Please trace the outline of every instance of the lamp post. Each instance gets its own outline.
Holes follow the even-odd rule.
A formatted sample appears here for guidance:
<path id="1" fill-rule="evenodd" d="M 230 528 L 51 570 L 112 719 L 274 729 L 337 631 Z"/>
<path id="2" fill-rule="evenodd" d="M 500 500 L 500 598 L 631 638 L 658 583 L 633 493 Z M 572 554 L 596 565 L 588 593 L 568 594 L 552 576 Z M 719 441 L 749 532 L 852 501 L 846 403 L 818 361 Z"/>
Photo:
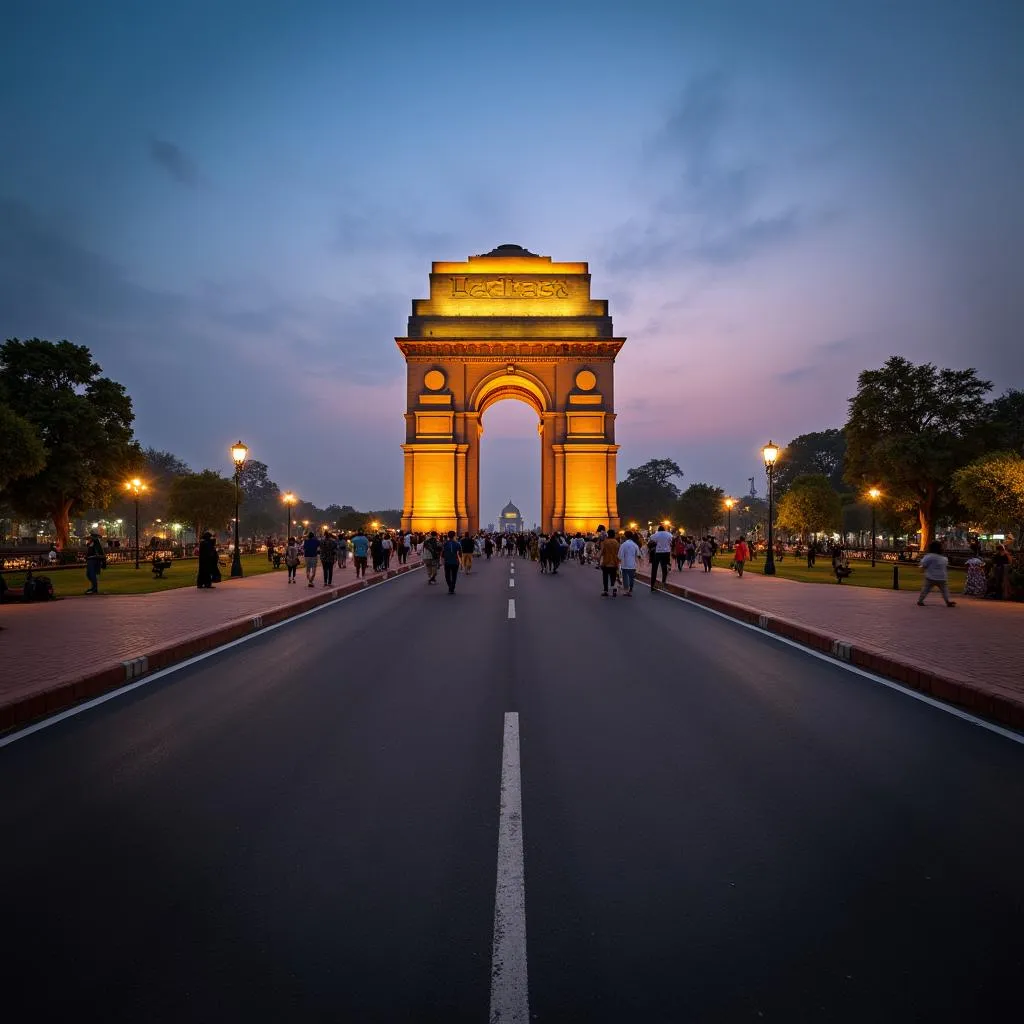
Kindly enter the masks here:
<path id="1" fill-rule="evenodd" d="M 768 524 L 767 555 L 763 573 L 767 575 L 775 575 L 776 571 L 774 559 L 773 508 L 773 475 L 774 467 L 778 457 L 779 451 L 778 447 L 771 441 L 763 448 L 763 454 L 768 484 Z"/>
<path id="2" fill-rule="evenodd" d="M 725 499 L 725 505 L 727 509 L 727 548 L 731 548 L 731 511 L 736 503 L 735 499 L 730 497 Z"/>
<path id="3" fill-rule="evenodd" d="M 135 515 L 135 567 L 137 571 L 140 566 L 139 531 L 139 499 L 141 494 L 147 490 L 147 485 L 143 483 L 140 479 L 136 477 L 126 482 L 126 488 L 132 495 L 134 499 Z"/>
<path id="4" fill-rule="evenodd" d="M 876 487 L 871 487 L 868 492 L 868 496 L 871 501 L 871 564 L 874 569 L 876 563 L 876 512 L 877 500 L 881 495 L 881 491 Z"/>
<path id="5" fill-rule="evenodd" d="M 289 491 L 284 494 L 282 498 L 288 509 L 288 524 L 287 535 L 290 539 L 292 532 L 292 509 L 298 500 L 294 493 Z"/>
<path id="6" fill-rule="evenodd" d="M 248 451 L 247 447 L 243 442 L 239 441 L 229 449 L 235 466 L 234 482 L 235 486 L 234 546 L 232 564 L 230 575 L 232 578 L 243 577 L 243 570 L 240 556 L 239 525 L 239 501 L 240 475 L 244 467 Z"/>

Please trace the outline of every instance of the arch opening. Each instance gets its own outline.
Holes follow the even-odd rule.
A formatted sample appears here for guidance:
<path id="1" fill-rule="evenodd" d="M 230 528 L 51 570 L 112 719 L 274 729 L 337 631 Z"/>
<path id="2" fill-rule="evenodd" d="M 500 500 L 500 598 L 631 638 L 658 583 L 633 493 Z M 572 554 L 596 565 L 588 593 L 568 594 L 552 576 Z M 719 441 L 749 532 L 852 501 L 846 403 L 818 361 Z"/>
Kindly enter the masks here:
<path id="1" fill-rule="evenodd" d="M 540 435 L 540 417 L 536 408 L 520 394 L 494 394 L 481 413 L 479 450 L 479 518 L 481 527 L 494 526 L 499 532 L 503 530 L 502 511 L 509 502 L 520 512 L 523 529 L 529 530 L 541 522 L 542 460 L 542 447 Z"/>

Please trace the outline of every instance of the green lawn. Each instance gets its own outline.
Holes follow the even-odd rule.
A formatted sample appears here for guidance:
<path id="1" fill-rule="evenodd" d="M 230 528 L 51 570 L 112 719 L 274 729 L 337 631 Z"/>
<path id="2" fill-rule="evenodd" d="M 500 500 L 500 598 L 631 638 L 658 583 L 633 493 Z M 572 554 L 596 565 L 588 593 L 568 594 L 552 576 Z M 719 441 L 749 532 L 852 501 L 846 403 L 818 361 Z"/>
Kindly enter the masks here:
<path id="1" fill-rule="evenodd" d="M 776 560 L 776 576 L 801 582 L 838 585 L 828 557 L 819 557 L 814 568 L 807 568 L 806 557 L 796 558 L 788 554 L 782 561 Z M 892 589 L 894 563 L 879 561 L 873 569 L 870 562 L 851 560 L 852 574 L 844 580 L 843 585 Z M 921 585 L 921 572 L 915 565 L 899 564 L 899 590 L 919 590 Z M 949 569 L 949 584 L 952 592 L 960 591 L 963 587 L 963 570 Z M 745 572 L 762 574 L 764 566 L 764 552 L 759 552 L 757 561 L 747 563 Z M 727 568 L 731 561 L 731 554 L 719 554 L 715 560 L 714 565 Z"/>
<path id="2" fill-rule="evenodd" d="M 162 580 L 155 578 L 148 563 L 143 561 L 137 571 L 133 562 L 112 564 L 100 574 L 99 587 L 100 593 L 121 595 L 159 592 L 187 586 L 194 586 L 197 568 L 197 559 L 174 561 Z M 52 580 L 57 597 L 82 597 L 88 585 L 83 566 L 55 571 L 37 570 L 35 575 L 46 575 Z M 265 554 L 242 555 L 243 574 L 247 576 L 273 571 Z M 4 574 L 10 587 L 20 587 L 24 581 L 25 573 Z M 225 582 L 230 576 L 230 557 L 220 568 Z M 286 573 L 282 566 L 281 573 Z"/>

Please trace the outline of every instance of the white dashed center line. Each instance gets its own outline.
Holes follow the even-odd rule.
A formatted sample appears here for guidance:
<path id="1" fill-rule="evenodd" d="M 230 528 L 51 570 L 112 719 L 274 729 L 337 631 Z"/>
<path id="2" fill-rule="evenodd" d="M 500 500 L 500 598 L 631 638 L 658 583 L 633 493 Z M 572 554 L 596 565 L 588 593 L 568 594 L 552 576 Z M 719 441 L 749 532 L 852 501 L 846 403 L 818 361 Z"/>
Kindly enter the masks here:
<path id="1" fill-rule="evenodd" d="M 519 730 L 519 713 L 507 712 L 504 717 L 496 891 L 493 926 L 490 1015 L 490 1024 L 529 1024 L 523 838 Z"/>

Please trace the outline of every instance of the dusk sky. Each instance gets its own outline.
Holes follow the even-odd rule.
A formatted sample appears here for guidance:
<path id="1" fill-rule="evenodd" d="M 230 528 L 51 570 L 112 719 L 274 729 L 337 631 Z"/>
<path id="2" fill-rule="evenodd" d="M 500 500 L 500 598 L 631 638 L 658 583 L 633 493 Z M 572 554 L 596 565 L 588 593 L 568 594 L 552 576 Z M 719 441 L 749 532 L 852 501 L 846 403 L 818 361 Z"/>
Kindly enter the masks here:
<path id="1" fill-rule="evenodd" d="M 1020 257 L 1024 228 L 1024 1 L 803 0 L 460 3 L 228 2 L 39 2 L 6 5 L 0 28 L 0 124 L 6 144 L 0 175 L 0 333 L 82 342 L 134 398 L 138 439 L 202 467 L 230 472 L 229 444 L 241 436 L 280 485 L 316 502 L 379 508 L 401 506 L 405 362 L 392 339 L 404 334 L 412 298 L 425 297 L 431 260 L 461 260 L 509 241 L 561 261 L 589 260 L 595 297 L 609 299 L 617 333 L 629 338 L 615 365 L 619 475 L 652 457 L 674 457 L 686 473 L 681 485 L 704 480 L 741 494 L 754 473 L 763 492 L 760 446 L 842 423 L 859 371 L 894 355 L 978 370 L 1001 390 L 1024 386 L 1024 279 Z M 504 401 L 485 415 L 480 518 L 488 523 L 510 496 L 531 523 L 539 519 L 539 446 L 531 410 Z"/>

